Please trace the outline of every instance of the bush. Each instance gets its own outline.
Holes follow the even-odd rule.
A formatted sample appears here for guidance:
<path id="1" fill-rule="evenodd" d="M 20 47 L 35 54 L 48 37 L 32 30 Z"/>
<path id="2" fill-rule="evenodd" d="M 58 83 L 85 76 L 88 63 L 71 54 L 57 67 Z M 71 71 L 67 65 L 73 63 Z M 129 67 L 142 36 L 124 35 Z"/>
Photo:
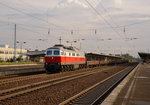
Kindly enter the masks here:
<path id="1" fill-rule="evenodd" d="M 7 62 L 13 62 L 13 61 L 12 57 L 11 59 L 7 59 L 6 63 Z"/>
<path id="2" fill-rule="evenodd" d="M 0 62 L 4 62 L 4 60 L 0 59 Z"/>

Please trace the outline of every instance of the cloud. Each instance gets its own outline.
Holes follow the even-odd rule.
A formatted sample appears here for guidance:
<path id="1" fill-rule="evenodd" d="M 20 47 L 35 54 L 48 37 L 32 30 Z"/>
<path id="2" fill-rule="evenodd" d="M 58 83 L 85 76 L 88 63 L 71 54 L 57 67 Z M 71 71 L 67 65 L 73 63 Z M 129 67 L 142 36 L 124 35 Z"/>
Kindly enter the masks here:
<path id="1" fill-rule="evenodd" d="M 88 6 L 82 2 L 81 2 L 78 0 L 63 0 L 59 2 L 57 6 L 59 8 L 65 8 L 73 4 L 75 4 L 79 6 L 84 8 L 88 8 Z"/>
<path id="2" fill-rule="evenodd" d="M 114 14 L 113 17 L 119 21 L 123 21 L 122 22 L 124 21 L 127 25 L 127 22 L 131 22 L 128 24 L 132 23 L 137 22 L 147 21 L 150 20 L 150 15 L 149 14 L 145 14 L 144 12 L 144 14 L 132 13 L 133 14 L 129 13 L 123 13 L 121 14 Z"/>
<path id="3" fill-rule="evenodd" d="M 111 38 L 117 40 L 108 41 L 106 40 L 102 42 L 101 41 L 97 42 L 95 40 L 91 40 L 88 44 L 86 39 L 81 47 L 86 51 L 94 51 L 98 46 L 103 49 L 109 47 L 115 49 L 116 46 L 126 47 L 127 46 L 126 42 L 121 41 L 116 34 L 104 21 L 100 16 L 96 14 L 91 7 L 87 4 L 85 0 L 1 0 L 1 2 L 19 10 L 23 12 L 34 16 L 35 17 L 30 16 L 14 10 L 15 9 L 7 8 L 6 6 L 0 5 L 1 9 L 0 10 L 0 19 L 1 23 L 0 32 L 0 40 L 1 44 L 8 43 L 12 45 L 13 41 L 14 25 L 10 23 L 12 22 L 17 24 L 17 40 L 21 40 L 31 42 L 35 46 L 39 46 L 42 50 L 44 46 L 51 46 L 56 43 L 57 43 L 60 36 L 61 35 L 64 39 L 72 37 L 76 38 L 93 39 L 106 39 Z M 149 37 L 150 29 L 149 31 L 150 22 L 146 20 L 150 20 L 150 10 L 149 3 L 150 5 L 150 0 L 143 0 L 145 1 L 139 0 L 88 0 L 93 7 L 96 8 L 99 13 L 114 27 L 116 26 L 112 20 L 113 19 L 118 26 L 126 25 L 134 23 L 146 21 L 145 23 L 135 25 L 131 27 L 126 27 L 127 36 L 133 38 L 131 37 L 136 37 L 141 40 L 135 40 L 134 42 L 136 46 L 140 46 L 144 48 L 148 45 L 149 41 Z M 48 38 L 49 43 L 46 45 L 43 43 L 37 43 L 39 42 L 28 40 L 32 38 L 33 39 Z M 48 28 L 50 28 L 50 35 L 43 36 L 43 34 L 47 33 Z M 118 30 L 122 36 L 123 34 L 123 29 L 115 29 Z M 97 29 L 97 34 L 95 35 L 93 30 L 87 30 L 89 29 Z M 70 37 L 70 30 L 74 30 L 74 34 Z M 140 39 L 141 34 L 147 41 L 142 41 L 145 39 Z M 105 9 L 102 9 L 101 2 Z M 44 33 L 42 34 L 38 34 L 34 32 Z M 48 25 L 45 21 L 49 21 Z M 23 26 L 18 24 L 26 24 Z M 50 23 L 52 23 L 58 26 L 55 26 Z M 139 41 L 139 43 L 136 43 L 135 41 Z M 30 30 L 24 30 L 28 28 Z M 53 37 L 53 41 L 51 41 L 52 39 Z"/>
<path id="4" fill-rule="evenodd" d="M 116 7 L 121 7 L 122 5 L 122 0 L 115 0 Z"/>

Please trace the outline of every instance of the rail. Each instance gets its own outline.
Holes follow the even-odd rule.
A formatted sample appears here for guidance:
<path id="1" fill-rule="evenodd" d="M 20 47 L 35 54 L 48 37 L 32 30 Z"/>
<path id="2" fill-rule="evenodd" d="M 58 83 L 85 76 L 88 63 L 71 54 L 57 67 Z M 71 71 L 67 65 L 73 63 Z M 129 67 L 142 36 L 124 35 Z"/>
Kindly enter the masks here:
<path id="1" fill-rule="evenodd" d="M 75 79 L 84 77 L 100 72 L 104 71 L 102 70 L 97 70 L 93 71 L 89 71 L 85 73 L 85 72 L 77 74 L 75 74 L 67 76 L 54 79 L 50 80 L 43 81 L 41 82 L 33 83 L 29 85 L 26 85 L 14 88 L 4 90 L 0 91 L 0 101 L 2 101 L 18 96 L 32 92 L 40 89 L 52 86 L 58 84 L 69 81 Z"/>
<path id="2" fill-rule="evenodd" d="M 126 68 L 121 71 L 117 73 L 94 85 L 79 93 L 72 97 L 71 97 L 68 99 L 58 104 L 61 105 L 75 105 L 73 104 L 77 105 L 75 104 L 86 105 L 84 104 L 89 105 L 96 105 L 101 103 L 106 97 L 115 87 L 118 83 L 119 84 L 122 79 L 126 77 L 125 76 L 129 74 L 136 66 L 134 66 L 130 68 Z"/>

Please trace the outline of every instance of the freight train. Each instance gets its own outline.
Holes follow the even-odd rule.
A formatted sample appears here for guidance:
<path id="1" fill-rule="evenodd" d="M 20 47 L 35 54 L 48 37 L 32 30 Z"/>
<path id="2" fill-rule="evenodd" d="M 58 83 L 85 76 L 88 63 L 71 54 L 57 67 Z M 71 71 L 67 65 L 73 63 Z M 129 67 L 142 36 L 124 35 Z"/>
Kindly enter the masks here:
<path id="1" fill-rule="evenodd" d="M 78 49 L 74 47 L 71 46 L 69 47 L 62 45 L 54 45 L 53 47 L 49 48 L 47 48 L 45 58 L 45 64 L 44 66 L 47 73 L 56 72 L 64 71 L 68 71 L 76 69 L 91 67 L 95 67 L 95 66 L 115 64 L 121 63 L 125 63 L 127 61 L 122 60 L 120 57 L 110 56 L 100 54 L 86 53 L 86 54 Z"/>

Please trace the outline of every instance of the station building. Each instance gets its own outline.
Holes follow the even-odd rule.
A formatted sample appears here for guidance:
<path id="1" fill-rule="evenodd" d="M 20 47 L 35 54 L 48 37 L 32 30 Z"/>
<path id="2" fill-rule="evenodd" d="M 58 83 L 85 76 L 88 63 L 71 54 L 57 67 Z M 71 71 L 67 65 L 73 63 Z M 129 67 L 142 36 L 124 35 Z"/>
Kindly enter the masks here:
<path id="1" fill-rule="evenodd" d="M 14 55 L 14 48 L 10 48 L 9 45 L 0 45 L 0 60 L 6 61 L 12 59 L 13 59 Z M 24 60 L 28 57 L 26 56 L 27 50 L 23 49 L 17 49 L 16 47 L 16 58 L 21 57 L 22 57 L 23 61 Z"/>
<path id="2" fill-rule="evenodd" d="M 139 56 L 141 57 L 142 61 L 146 63 L 150 63 L 150 53 L 138 52 Z"/>
<path id="3" fill-rule="evenodd" d="M 27 56 L 29 60 L 29 61 L 34 62 L 44 63 L 45 59 L 44 59 L 46 51 L 29 51 L 27 52 Z"/>

